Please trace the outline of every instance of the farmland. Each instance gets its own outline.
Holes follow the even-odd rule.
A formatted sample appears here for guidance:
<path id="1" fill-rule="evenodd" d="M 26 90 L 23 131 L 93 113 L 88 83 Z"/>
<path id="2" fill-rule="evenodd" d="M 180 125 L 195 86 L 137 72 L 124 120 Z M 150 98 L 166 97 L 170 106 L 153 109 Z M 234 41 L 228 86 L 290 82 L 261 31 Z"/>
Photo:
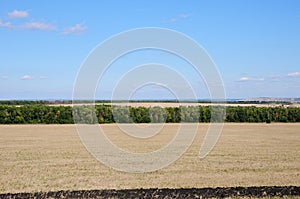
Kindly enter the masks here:
<path id="1" fill-rule="evenodd" d="M 93 158 L 86 150 L 80 141 L 74 125 L 0 125 L 0 175 L 0 193 L 68 190 L 99 189 L 162 188 L 222 187 L 241 186 L 273 186 L 277 185 L 284 186 L 289 185 L 300 186 L 300 123 L 291 124 L 279 123 L 266 124 L 260 123 L 252 124 L 226 123 L 219 141 L 211 153 L 205 159 L 199 160 L 198 155 L 200 147 L 209 124 L 201 124 L 196 137 L 192 145 L 188 150 L 179 160 L 167 167 L 151 173 L 134 174 L 119 172 L 107 167 Z M 174 137 L 176 130 L 180 124 L 166 124 L 160 133 L 154 137 L 140 141 L 122 133 L 116 124 L 102 124 L 102 128 L 113 143 L 127 151 L 140 152 L 149 152 L 160 148 L 165 145 Z M 141 126 L 148 124 L 137 124 Z"/>

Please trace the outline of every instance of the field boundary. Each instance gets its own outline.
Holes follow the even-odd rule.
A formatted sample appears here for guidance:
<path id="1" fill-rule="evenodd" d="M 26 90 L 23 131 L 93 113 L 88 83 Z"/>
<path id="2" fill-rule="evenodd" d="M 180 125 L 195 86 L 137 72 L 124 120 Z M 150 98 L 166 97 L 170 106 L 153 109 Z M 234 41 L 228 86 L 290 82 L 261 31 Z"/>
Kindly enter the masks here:
<path id="1" fill-rule="evenodd" d="M 184 122 L 193 123 L 204 122 L 208 123 L 213 122 L 244 122 L 259 123 L 264 122 L 268 123 L 275 122 L 300 122 L 300 108 L 294 107 L 275 107 L 235 106 L 227 106 L 226 108 L 223 106 L 191 106 L 169 107 L 143 107 L 100 105 L 77 105 L 73 107 L 69 106 L 30 105 L 16 106 L 0 105 L 0 124 L 71 124 L 75 123 L 79 124 L 116 123 L 177 123 Z"/>
<path id="2" fill-rule="evenodd" d="M 163 189 L 134 189 L 114 190 L 116 189 L 108 190 L 84 190 L 72 191 L 64 190 L 53 192 L 20 193 L 14 193 L 0 194 L 0 198 L 8 198 L 12 199 L 19 198 L 214 198 L 237 197 L 255 197 L 259 198 L 266 197 L 279 197 L 300 196 L 300 186 L 262 186 L 258 187 L 228 187 L 206 188 L 187 188 L 171 189 L 167 188 Z"/>

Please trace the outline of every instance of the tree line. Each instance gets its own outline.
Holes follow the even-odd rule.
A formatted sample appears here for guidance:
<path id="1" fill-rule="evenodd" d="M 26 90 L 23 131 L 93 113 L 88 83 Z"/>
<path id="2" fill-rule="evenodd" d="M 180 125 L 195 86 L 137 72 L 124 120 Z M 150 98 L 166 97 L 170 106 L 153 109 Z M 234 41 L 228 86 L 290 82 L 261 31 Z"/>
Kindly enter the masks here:
<path id="1" fill-rule="evenodd" d="M 70 100 L 0 100 L 0 105 L 36 105 L 40 104 L 49 105 L 57 104 L 55 105 L 64 104 L 74 104 L 72 103 L 82 104 L 94 102 L 99 104 L 104 103 L 126 103 L 130 102 L 135 103 L 142 103 L 144 102 L 149 103 L 147 102 L 154 103 L 206 103 L 210 103 L 221 104 L 225 103 L 230 104 L 265 104 L 290 105 L 293 103 L 289 101 L 259 101 L 255 100 L 251 101 L 236 100 L 230 101 L 232 100 L 223 101 L 213 100 L 215 101 L 207 100 L 179 100 L 181 101 L 174 99 L 175 100 L 170 99 L 171 100 L 119 100 L 94 100 L 96 101 L 88 100 L 74 100 L 76 101 Z M 294 100 L 299 103 L 300 102 L 300 98 L 295 98 Z"/>
<path id="2" fill-rule="evenodd" d="M 75 106 L 72 110 L 72 106 L 52 106 L 41 104 L 31 104 L 29 105 L 18 106 L 6 105 L 0 105 L 0 124 L 73 124 L 74 122 L 79 123 L 120 123 L 159 123 L 164 122 L 168 123 L 191 122 L 238 122 L 250 122 L 255 123 L 268 122 L 300 122 L 300 108 L 292 107 L 243 107 L 239 106 L 235 107 L 232 106 L 226 107 L 226 114 L 221 106 L 216 106 L 212 108 L 208 106 L 196 106 L 174 107 L 160 108 L 162 107 L 130 107 L 105 105 L 87 106 L 89 105 Z"/>

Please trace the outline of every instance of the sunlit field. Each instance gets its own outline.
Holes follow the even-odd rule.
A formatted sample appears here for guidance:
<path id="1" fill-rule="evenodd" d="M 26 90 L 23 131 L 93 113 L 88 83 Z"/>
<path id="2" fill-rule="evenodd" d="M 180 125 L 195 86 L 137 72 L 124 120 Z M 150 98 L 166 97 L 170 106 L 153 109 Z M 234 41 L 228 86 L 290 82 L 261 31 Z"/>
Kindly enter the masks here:
<path id="1" fill-rule="evenodd" d="M 167 167 L 152 173 L 133 174 L 115 171 L 94 159 L 81 143 L 74 125 L 0 125 L 0 193 L 6 193 L 65 190 L 148 188 L 174 188 L 205 187 L 256 186 L 291 185 L 300 186 L 300 124 L 246 124 L 236 123 L 232 124 L 226 123 L 219 141 L 211 153 L 204 160 L 198 157 L 200 147 L 209 124 L 201 124 L 196 137 L 192 145 L 180 159 Z M 166 124 L 159 134 L 149 139 L 137 140 L 123 133 L 115 123 L 101 126 L 113 143 L 127 151 L 140 152 L 147 152 L 159 149 L 172 140 L 180 124 Z"/>

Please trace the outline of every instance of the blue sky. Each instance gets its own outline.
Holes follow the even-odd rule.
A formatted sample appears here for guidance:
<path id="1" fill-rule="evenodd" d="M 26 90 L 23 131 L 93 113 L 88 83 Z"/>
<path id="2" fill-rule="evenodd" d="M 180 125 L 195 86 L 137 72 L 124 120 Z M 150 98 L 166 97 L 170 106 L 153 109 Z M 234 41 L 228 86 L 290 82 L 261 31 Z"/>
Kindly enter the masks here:
<path id="1" fill-rule="evenodd" d="M 198 0 L 190 1 L 172 1 L 166 0 L 138 1 L 134 0 L 126 1 L 42 1 L 27 1 L 1 0 L 0 8 L 0 99 L 72 99 L 73 85 L 80 66 L 94 47 L 113 35 L 135 28 L 150 27 L 158 27 L 172 29 L 187 35 L 199 43 L 208 53 L 215 63 L 223 79 L 227 98 L 270 97 L 300 97 L 300 1 L 281 0 L 217 1 L 202 1 Z M 168 64 L 187 76 L 200 99 L 210 97 L 201 78 L 196 76 L 186 63 L 171 55 L 155 51 L 134 54 L 118 60 L 106 74 L 103 78 L 102 90 L 97 91 L 96 98 L 110 98 L 112 87 L 112 79 L 117 80 L 126 72 L 124 68 L 129 69 L 137 64 L 148 63 L 153 59 Z M 170 97 L 164 89 L 150 85 L 142 92 L 138 91 L 133 95 L 137 98 L 166 98 Z"/>

